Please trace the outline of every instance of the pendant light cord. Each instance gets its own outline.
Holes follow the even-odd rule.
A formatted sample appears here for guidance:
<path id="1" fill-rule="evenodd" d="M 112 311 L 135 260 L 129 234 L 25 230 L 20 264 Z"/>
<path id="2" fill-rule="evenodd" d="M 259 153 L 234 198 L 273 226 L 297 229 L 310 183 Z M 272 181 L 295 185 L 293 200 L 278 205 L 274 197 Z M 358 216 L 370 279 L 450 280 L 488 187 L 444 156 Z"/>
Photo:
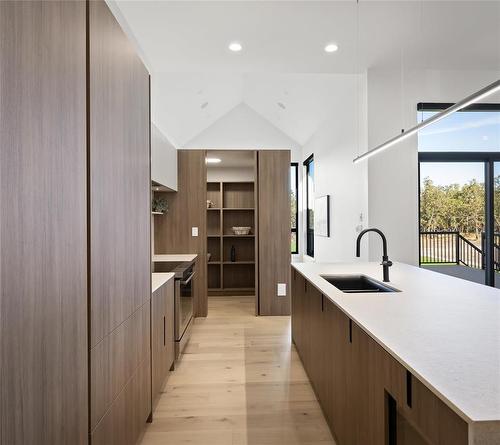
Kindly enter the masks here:
<path id="1" fill-rule="evenodd" d="M 358 157 L 361 153 L 360 152 L 360 94 L 359 61 L 360 42 L 359 33 L 359 0 L 356 0 L 356 53 L 355 70 L 356 92 L 356 116 L 357 128 L 356 137 L 357 153 Z"/>

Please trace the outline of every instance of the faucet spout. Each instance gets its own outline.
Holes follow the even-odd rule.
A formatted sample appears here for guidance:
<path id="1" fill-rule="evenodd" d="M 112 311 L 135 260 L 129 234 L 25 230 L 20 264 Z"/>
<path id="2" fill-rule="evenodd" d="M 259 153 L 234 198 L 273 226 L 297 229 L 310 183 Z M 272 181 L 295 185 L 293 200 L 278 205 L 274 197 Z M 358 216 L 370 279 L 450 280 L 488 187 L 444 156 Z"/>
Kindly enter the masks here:
<path id="1" fill-rule="evenodd" d="M 381 265 L 383 266 L 383 282 L 389 282 L 389 268 L 393 263 L 389 260 L 387 250 L 387 241 L 385 236 L 382 231 L 376 228 L 370 228 L 364 230 L 360 232 L 357 238 L 356 245 L 356 257 L 360 257 L 361 240 L 365 233 L 372 232 L 379 234 L 382 240 L 383 248 L 383 252 L 382 261 Z"/>

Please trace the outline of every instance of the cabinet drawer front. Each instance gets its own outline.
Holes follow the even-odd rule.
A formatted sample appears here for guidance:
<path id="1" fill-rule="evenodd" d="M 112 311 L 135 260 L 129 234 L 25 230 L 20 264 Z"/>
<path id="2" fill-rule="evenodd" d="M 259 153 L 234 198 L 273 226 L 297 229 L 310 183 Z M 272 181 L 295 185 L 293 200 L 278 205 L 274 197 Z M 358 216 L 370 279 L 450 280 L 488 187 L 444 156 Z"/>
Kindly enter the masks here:
<path id="1" fill-rule="evenodd" d="M 411 407 L 406 403 L 402 404 L 402 413 L 408 421 L 429 443 L 439 445 L 467 445 L 468 441 L 468 424 L 461 418 L 416 378 L 412 375 L 411 380 Z"/>

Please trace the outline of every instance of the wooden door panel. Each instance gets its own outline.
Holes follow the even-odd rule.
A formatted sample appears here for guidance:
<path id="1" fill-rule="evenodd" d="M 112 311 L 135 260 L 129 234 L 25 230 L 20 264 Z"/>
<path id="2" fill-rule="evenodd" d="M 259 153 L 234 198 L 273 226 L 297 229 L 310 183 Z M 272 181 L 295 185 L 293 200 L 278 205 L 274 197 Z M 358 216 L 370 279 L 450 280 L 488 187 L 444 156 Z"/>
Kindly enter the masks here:
<path id="1" fill-rule="evenodd" d="M 103 443 L 107 445 L 135 443 L 151 411 L 150 337 L 151 272 L 150 205 L 150 163 L 149 74 L 120 26 L 104 1 L 88 1 L 89 65 L 89 139 L 90 239 L 90 337 L 91 356 L 101 357 L 99 367 L 110 372 L 96 372 L 91 381 L 91 394 L 111 394 L 115 396 L 100 399 L 98 413 L 92 412 L 91 436 L 94 444 Z M 113 340 L 122 326 L 134 325 L 132 321 L 139 310 L 146 317 L 137 329 L 131 329 L 127 335 L 129 348 Z M 100 353 L 106 344 L 110 345 L 109 355 Z M 141 345 L 139 354 L 136 347 L 131 345 Z"/>
<path id="2" fill-rule="evenodd" d="M 290 265 L 291 257 L 290 246 L 291 232 L 289 183 L 290 167 L 290 150 L 259 150 L 258 155 L 258 208 L 259 246 L 258 250 L 259 260 L 259 315 L 290 315 Z M 284 297 L 277 297 L 277 283 L 286 283 L 287 293 Z"/>
<path id="3" fill-rule="evenodd" d="M 88 407 L 87 308 L 86 136 L 86 21 L 85 2 L 38 2 L 0 1 L 0 396 L 0 443 L 10 445 L 27 444 L 54 445 L 87 443 Z"/>

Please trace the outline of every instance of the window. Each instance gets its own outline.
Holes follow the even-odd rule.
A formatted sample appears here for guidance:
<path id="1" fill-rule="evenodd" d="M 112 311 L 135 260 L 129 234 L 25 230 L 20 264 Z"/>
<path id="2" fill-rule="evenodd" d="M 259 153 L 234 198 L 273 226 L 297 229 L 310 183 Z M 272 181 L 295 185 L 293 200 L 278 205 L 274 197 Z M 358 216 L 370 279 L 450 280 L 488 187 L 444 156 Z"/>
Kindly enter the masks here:
<path id="1" fill-rule="evenodd" d="M 314 257 L 314 159 L 312 155 L 303 162 L 306 170 L 306 252 L 308 256 Z"/>
<path id="2" fill-rule="evenodd" d="M 418 136 L 418 148 L 419 152 L 498 152 L 500 145 L 500 106 L 496 104 L 474 104 L 458 112 L 454 113 L 435 123 L 419 131 Z M 418 121 L 420 122 L 453 105 L 449 103 L 419 103 L 418 108 Z"/>
<path id="3" fill-rule="evenodd" d="M 500 108 L 499 104 L 474 104 L 420 131 L 418 135 L 419 165 L 419 186 L 420 266 L 487 285 L 500 287 Z M 453 105 L 426 103 L 417 105 L 419 121 Z"/>
<path id="4" fill-rule="evenodd" d="M 298 254 L 298 235 L 297 237 L 298 229 L 298 163 L 291 163 L 290 172 L 290 185 L 291 207 L 291 254 Z"/>

